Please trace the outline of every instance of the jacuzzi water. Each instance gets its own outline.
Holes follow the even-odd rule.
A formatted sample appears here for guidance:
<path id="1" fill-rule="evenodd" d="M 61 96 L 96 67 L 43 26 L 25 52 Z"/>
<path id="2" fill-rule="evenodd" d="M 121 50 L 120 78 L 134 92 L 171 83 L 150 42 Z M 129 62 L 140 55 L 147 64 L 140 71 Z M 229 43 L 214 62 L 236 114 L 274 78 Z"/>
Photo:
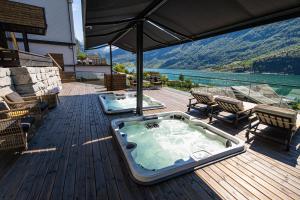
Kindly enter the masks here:
<path id="1" fill-rule="evenodd" d="M 127 141 L 136 143 L 137 145 L 135 149 L 131 153 L 132 156 L 135 162 L 146 169 L 153 170 L 157 170 L 192 159 L 192 157 L 196 157 L 200 159 L 207 157 L 215 152 L 226 149 L 226 139 L 203 129 L 200 127 L 194 126 L 180 120 L 160 120 L 155 122 L 160 126 L 156 128 L 146 128 L 145 124 L 152 122 L 143 122 L 125 123 L 125 126 L 120 130 L 127 134 Z"/>
<path id="2" fill-rule="evenodd" d="M 136 101 L 137 101 L 135 96 L 127 95 L 126 94 L 125 98 L 121 97 L 115 97 L 114 95 L 111 95 L 107 96 L 106 102 L 109 109 L 114 110 L 120 109 L 124 109 L 135 108 L 136 106 Z M 144 96 L 143 99 L 143 107 L 145 107 L 159 105 L 157 102 L 152 102 L 149 98 Z"/>
<path id="3" fill-rule="evenodd" d="M 176 112 L 161 113 L 148 116 L 139 116 L 112 120 L 111 124 L 113 131 L 113 135 L 116 140 L 131 174 L 132 178 L 137 182 L 143 184 L 153 184 L 167 179 L 193 170 L 199 168 L 245 151 L 244 141 L 231 135 L 204 122 L 182 112 Z"/>
<path id="4" fill-rule="evenodd" d="M 127 93 L 119 95 L 117 95 L 113 93 L 108 93 L 106 94 L 102 94 L 99 96 L 102 104 L 104 108 L 107 113 L 112 113 L 127 112 L 135 110 L 137 101 L 135 93 Z M 156 101 L 156 100 L 145 95 L 143 97 L 143 106 L 144 110 L 149 109 L 161 108 L 165 106 L 160 102 Z"/>

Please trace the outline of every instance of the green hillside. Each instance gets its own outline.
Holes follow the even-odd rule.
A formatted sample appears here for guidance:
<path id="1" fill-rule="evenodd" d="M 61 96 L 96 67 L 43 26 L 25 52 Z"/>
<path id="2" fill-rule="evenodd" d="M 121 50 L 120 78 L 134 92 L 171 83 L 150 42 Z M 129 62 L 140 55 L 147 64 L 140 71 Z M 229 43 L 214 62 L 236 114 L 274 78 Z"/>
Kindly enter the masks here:
<path id="1" fill-rule="evenodd" d="M 271 72 L 278 73 L 283 72 L 294 73 L 298 73 L 296 64 L 299 64 L 300 24 L 300 18 L 290 20 L 271 24 L 263 26 L 222 35 L 215 37 L 175 46 L 152 51 L 145 53 L 144 64 L 146 68 L 165 68 L 188 69 L 225 70 L 242 71 L 248 70 L 252 66 L 259 72 Z M 120 50 L 114 51 L 114 62 L 121 62 L 130 65 L 134 65 L 135 61 L 135 56 L 131 53 Z M 273 64 L 277 66 L 272 69 Z"/>
<path id="2" fill-rule="evenodd" d="M 236 61 L 225 65 L 213 67 L 209 67 L 203 68 L 209 71 L 220 71 L 227 72 L 225 71 L 238 72 L 245 72 L 250 71 L 260 73 L 277 73 L 296 74 L 300 74 L 300 46 L 293 46 L 287 48 L 276 51 L 246 60 L 240 61 Z"/>

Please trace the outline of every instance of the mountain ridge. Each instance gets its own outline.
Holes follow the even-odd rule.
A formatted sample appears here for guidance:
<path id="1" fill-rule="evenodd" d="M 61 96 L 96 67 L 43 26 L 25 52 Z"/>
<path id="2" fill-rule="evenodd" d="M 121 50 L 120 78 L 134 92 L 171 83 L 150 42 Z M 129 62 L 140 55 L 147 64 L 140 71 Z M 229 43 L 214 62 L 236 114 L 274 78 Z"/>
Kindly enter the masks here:
<path id="1" fill-rule="evenodd" d="M 289 20 L 235 32 L 179 45 L 151 51 L 144 53 L 144 66 L 147 68 L 160 68 L 193 69 L 217 69 L 221 67 L 225 68 L 233 63 L 249 63 L 254 64 L 256 59 L 264 56 L 265 55 L 275 55 L 279 52 L 300 50 L 298 47 L 300 43 L 300 18 L 298 18 Z M 113 53 L 115 63 L 124 63 L 129 66 L 135 66 L 135 55 L 117 48 Z M 298 52 L 295 60 L 288 63 L 293 63 L 298 64 Z M 254 66 L 242 66 L 246 69 Z M 285 59 L 284 57 L 280 57 L 280 59 Z M 292 68 L 297 68 L 297 66 L 293 66 Z M 288 71 L 293 73 L 293 70 Z M 278 61 L 279 58 L 275 56 Z"/>

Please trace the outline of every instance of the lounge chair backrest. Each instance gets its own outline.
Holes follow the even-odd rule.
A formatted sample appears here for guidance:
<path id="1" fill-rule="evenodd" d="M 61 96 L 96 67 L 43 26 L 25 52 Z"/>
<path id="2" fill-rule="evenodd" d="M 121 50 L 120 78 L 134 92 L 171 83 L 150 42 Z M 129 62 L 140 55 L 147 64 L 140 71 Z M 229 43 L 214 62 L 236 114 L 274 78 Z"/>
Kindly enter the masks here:
<path id="1" fill-rule="evenodd" d="M 243 102 L 239 100 L 228 97 L 220 96 L 219 96 L 215 98 L 215 102 L 224 110 L 231 113 L 236 113 L 244 110 Z"/>
<path id="2" fill-rule="evenodd" d="M 214 102 L 214 98 L 212 94 L 208 93 L 193 92 L 191 93 L 194 98 L 196 99 L 198 103 L 201 103 L 206 104 Z"/>
<path id="3" fill-rule="evenodd" d="M 11 92 L 13 93 L 8 94 L 5 96 L 9 101 L 14 102 L 24 102 L 23 98 L 16 92 Z"/>
<path id="4" fill-rule="evenodd" d="M 297 116 L 297 112 L 293 110 L 285 108 L 281 108 L 279 107 L 262 104 L 261 105 L 257 105 L 254 109 L 254 111 L 260 122 L 267 125 L 288 129 L 293 129 L 296 125 Z"/>
<path id="5" fill-rule="evenodd" d="M 4 98 L 3 100 L 1 96 L 0 99 L 0 112 L 3 111 L 5 111 L 10 110 L 9 106 L 7 104 L 4 100 Z M 2 119 L 6 119 L 7 118 L 7 114 L 0 113 L 0 121 Z"/>

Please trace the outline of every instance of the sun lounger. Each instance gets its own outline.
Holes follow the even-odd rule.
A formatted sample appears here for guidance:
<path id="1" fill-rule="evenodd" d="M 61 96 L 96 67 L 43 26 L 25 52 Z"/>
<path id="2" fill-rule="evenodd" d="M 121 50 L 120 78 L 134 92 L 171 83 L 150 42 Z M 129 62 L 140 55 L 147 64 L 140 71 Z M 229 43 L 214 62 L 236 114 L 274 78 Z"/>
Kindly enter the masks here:
<path id="1" fill-rule="evenodd" d="M 245 86 L 232 86 L 232 87 L 236 93 L 249 99 L 254 102 L 259 103 L 275 104 L 276 103 L 273 99 L 269 98 L 258 92 L 252 90 Z"/>
<path id="2" fill-rule="evenodd" d="M 246 136 L 249 141 L 249 135 L 250 133 L 257 134 L 257 129 L 260 124 L 263 124 L 268 126 L 282 129 L 282 134 L 284 134 L 285 138 L 286 149 L 289 150 L 290 146 L 290 143 L 294 134 L 296 133 L 300 126 L 300 116 L 297 111 L 292 110 L 290 109 L 277 107 L 263 104 L 259 105 L 257 105 L 253 110 L 253 111 L 256 115 L 250 119 L 248 130 Z"/>
<path id="3" fill-rule="evenodd" d="M 187 105 L 188 109 L 188 113 L 191 109 L 192 108 L 198 110 L 203 110 L 203 106 L 202 108 L 201 105 L 205 105 L 204 109 L 207 114 L 211 111 L 212 105 L 216 104 L 214 100 L 214 96 L 213 95 L 209 93 L 199 92 L 191 92 L 191 95 L 194 97 L 189 99 L 189 104 Z"/>
<path id="4" fill-rule="evenodd" d="M 252 111 L 256 104 L 241 101 L 233 98 L 221 96 L 219 96 L 215 98 L 216 105 L 212 106 L 214 107 L 218 107 L 221 111 L 233 114 L 233 118 L 225 117 L 221 117 L 220 114 L 222 112 L 211 112 L 210 119 L 210 123 L 212 120 L 212 118 L 214 118 L 226 121 L 226 122 L 233 123 L 237 126 L 239 121 L 245 118 L 247 118 L 251 115 Z M 215 110 L 217 109 L 212 109 Z"/>

